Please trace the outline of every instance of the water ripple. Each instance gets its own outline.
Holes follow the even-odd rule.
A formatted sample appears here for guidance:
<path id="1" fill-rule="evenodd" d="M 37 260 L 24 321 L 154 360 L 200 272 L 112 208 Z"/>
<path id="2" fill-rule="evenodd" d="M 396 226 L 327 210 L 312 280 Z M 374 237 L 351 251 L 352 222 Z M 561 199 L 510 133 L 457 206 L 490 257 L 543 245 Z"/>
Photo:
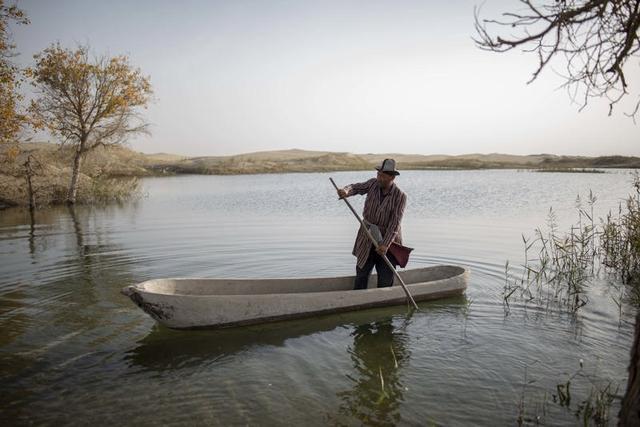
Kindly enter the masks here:
<path id="1" fill-rule="evenodd" d="M 159 326 L 118 292 L 122 286 L 160 277 L 310 277 L 354 274 L 353 242 L 357 229 L 355 220 L 337 200 L 325 174 L 155 178 L 142 180 L 150 196 L 134 204 L 100 207 L 55 208 L 39 211 L 33 224 L 26 210 L 5 210 L 0 217 L 0 375 L 3 379 L 0 420 L 28 424 L 83 422 L 146 424 L 185 424 L 197 419 L 204 424 L 361 424 L 369 422 L 398 424 L 483 425 L 513 425 L 526 367 L 532 394 L 550 391 L 583 361 L 586 371 L 600 379 L 624 383 L 633 326 L 631 311 L 619 312 L 605 283 L 592 283 L 588 292 L 590 303 L 575 316 L 553 305 L 548 310 L 514 300 L 507 312 L 501 301 L 507 258 L 513 275 L 521 274 L 522 235 L 544 224 L 547 207 L 553 205 L 562 224 L 573 219 L 575 194 L 593 189 L 599 197 L 599 213 L 616 206 L 626 192 L 625 174 L 540 174 L 510 171 L 418 171 L 403 173 L 399 185 L 410 195 L 403 231 L 406 245 L 414 247 L 410 267 L 453 264 L 470 267 L 469 289 L 464 297 L 420 303 L 420 311 L 408 316 L 405 306 L 374 309 L 302 320 L 224 330 L 177 332 Z M 365 179 L 370 173 L 332 173 L 340 184 Z M 553 407 L 554 423 L 574 423 L 573 413 Z M 588 384 L 575 384 L 586 393 Z M 362 198 L 353 201 L 361 209 Z"/>

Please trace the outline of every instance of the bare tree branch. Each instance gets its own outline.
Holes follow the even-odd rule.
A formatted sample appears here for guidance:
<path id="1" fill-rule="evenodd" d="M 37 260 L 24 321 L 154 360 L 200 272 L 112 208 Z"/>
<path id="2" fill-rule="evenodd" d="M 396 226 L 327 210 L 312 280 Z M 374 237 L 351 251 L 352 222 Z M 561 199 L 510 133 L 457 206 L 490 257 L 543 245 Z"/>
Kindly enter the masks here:
<path id="1" fill-rule="evenodd" d="M 538 64 L 528 83 L 535 81 L 543 70 L 556 58 L 561 57 L 566 62 L 563 84 L 572 100 L 579 102 L 581 111 L 592 97 L 605 98 L 609 103 L 609 116 L 617 104 L 629 94 L 625 66 L 630 58 L 638 55 L 640 51 L 640 0 L 549 0 L 536 5 L 530 0 L 519 0 L 523 11 L 502 13 L 502 20 L 480 18 L 480 8 L 474 8 L 476 36 L 473 40 L 480 49 L 496 52 L 504 52 L 517 49 L 535 53 L 538 58 Z M 508 36 L 494 35 L 494 31 L 499 32 L 508 27 L 517 34 Z M 640 98 L 632 109 L 626 116 L 635 117 L 640 107 Z"/>

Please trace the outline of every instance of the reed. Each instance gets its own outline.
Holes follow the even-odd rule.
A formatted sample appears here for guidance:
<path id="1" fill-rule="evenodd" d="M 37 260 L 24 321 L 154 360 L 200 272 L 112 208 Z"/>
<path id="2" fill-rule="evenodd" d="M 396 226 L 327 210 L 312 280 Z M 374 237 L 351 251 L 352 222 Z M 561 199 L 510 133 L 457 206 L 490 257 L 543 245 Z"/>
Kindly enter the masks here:
<path id="1" fill-rule="evenodd" d="M 517 405 L 518 412 L 516 422 L 518 426 L 529 425 L 536 424 L 534 425 L 539 425 L 544 422 L 547 410 L 547 393 L 545 392 L 541 403 L 536 401 L 535 407 L 530 415 L 527 406 L 527 387 L 530 385 L 535 383 L 537 381 L 529 379 L 527 371 L 529 367 L 539 362 L 537 359 L 533 363 L 524 366 L 524 378 L 521 391 Z"/>
<path id="2" fill-rule="evenodd" d="M 623 298 L 640 308 L 640 174 L 633 173 L 634 194 L 629 196 L 624 206 L 620 204 L 616 217 L 610 211 L 606 218 L 596 222 L 594 216 L 594 206 L 598 200 L 591 190 L 585 201 L 579 195 L 575 202 L 578 219 L 566 233 L 561 233 L 557 224 L 557 216 L 551 207 L 548 213 L 546 229 L 537 228 L 530 239 L 522 235 L 524 247 L 524 259 L 519 277 L 512 275 L 508 260 L 505 266 L 505 282 L 502 296 L 506 313 L 510 308 L 510 301 L 517 298 L 527 303 L 532 303 L 540 307 L 560 306 L 574 313 L 589 302 L 585 291 L 591 279 L 604 275 L 615 278 L 625 285 L 620 300 L 613 299 L 621 310 Z"/>
<path id="3" fill-rule="evenodd" d="M 610 211 L 602 227 L 602 261 L 605 267 L 616 273 L 623 283 L 631 285 L 637 291 L 640 280 L 640 183 L 640 174 L 635 172 L 633 184 L 635 193 L 626 200 L 625 210 L 620 203 L 618 210 L 618 214 L 614 217 Z"/>
<path id="4" fill-rule="evenodd" d="M 88 188 L 82 201 L 85 203 L 90 203 L 94 204 L 114 202 L 123 202 L 139 198 L 142 194 L 139 179 L 135 177 L 121 178 L 99 177 L 91 180 Z"/>

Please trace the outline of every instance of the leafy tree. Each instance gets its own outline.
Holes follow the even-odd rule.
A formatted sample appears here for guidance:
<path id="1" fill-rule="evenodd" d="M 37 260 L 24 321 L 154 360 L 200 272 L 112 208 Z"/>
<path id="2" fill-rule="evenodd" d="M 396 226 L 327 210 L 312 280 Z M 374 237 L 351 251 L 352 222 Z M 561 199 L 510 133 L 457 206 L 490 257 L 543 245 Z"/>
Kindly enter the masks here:
<path id="1" fill-rule="evenodd" d="M 29 21 L 24 12 L 15 5 L 9 6 L 5 4 L 4 0 L 0 0 L 0 144 L 15 143 L 18 134 L 25 122 L 25 117 L 18 112 L 18 107 L 21 97 L 17 90 L 20 82 L 19 69 L 10 59 L 16 55 L 15 50 L 15 45 L 11 39 L 8 27 L 11 21 L 20 24 L 28 24 Z"/>
<path id="2" fill-rule="evenodd" d="M 82 161 L 85 155 L 96 147 L 120 144 L 126 141 L 130 135 L 138 133 L 148 133 L 148 125 L 141 114 L 141 108 L 146 108 L 152 96 L 152 90 L 149 77 L 142 75 L 141 70 L 130 65 L 128 57 L 124 56 L 90 58 L 88 46 L 79 46 L 74 50 L 62 48 L 59 44 L 54 44 L 34 56 L 36 65 L 26 71 L 36 89 L 37 99 L 31 102 L 29 109 L 36 124 L 46 129 L 63 144 L 70 144 L 74 147 L 73 168 L 66 201 L 71 204 L 75 204 L 78 185 L 78 178 Z"/>

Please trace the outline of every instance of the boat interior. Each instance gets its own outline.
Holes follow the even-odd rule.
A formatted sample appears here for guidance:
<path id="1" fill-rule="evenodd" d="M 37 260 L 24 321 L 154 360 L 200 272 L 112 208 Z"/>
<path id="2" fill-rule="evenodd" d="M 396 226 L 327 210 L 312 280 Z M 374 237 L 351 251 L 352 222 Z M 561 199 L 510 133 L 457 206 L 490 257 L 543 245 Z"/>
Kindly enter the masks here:
<path id="1" fill-rule="evenodd" d="M 344 276 L 340 277 L 308 278 L 256 279 L 222 279 L 188 278 L 154 279 L 134 286 L 138 289 L 145 292 L 170 295 L 191 295 L 195 296 L 216 295 L 249 295 L 299 293 L 345 291 L 352 290 L 355 276 Z M 436 266 L 400 271 L 400 275 L 407 286 L 418 285 L 437 281 L 450 279 L 465 274 L 465 267 L 451 265 Z M 367 291 L 377 290 L 377 276 L 373 273 L 370 278 Z M 393 286 L 400 286 L 396 277 Z"/>

